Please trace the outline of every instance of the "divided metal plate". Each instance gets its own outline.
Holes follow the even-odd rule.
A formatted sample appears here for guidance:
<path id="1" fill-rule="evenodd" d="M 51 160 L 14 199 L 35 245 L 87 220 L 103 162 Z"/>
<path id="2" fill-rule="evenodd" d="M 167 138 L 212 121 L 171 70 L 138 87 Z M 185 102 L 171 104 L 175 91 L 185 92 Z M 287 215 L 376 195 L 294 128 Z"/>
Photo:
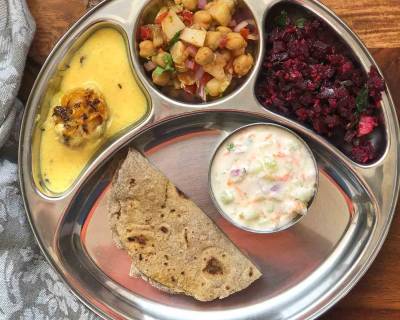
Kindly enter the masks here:
<path id="1" fill-rule="evenodd" d="M 399 130 L 394 106 L 388 90 L 384 94 L 382 103 L 387 145 L 381 158 L 371 165 L 363 166 L 354 163 L 324 139 L 299 124 L 264 109 L 254 96 L 254 85 L 262 62 L 264 41 L 261 37 L 255 67 L 251 74 L 234 92 L 219 100 L 203 105 L 186 104 L 166 97 L 150 84 L 137 58 L 134 36 L 139 16 L 148 1 L 130 0 L 114 0 L 104 2 L 81 19 L 60 41 L 45 64 L 31 93 L 23 123 L 20 146 L 20 181 L 29 220 L 38 242 L 47 258 L 80 299 L 96 312 L 106 318 L 153 319 L 299 319 L 316 317 L 340 299 L 360 278 L 372 262 L 384 241 L 394 212 L 398 194 L 398 144 Z M 115 247 L 108 225 L 106 205 L 109 185 L 116 168 L 130 147 L 134 147 L 141 151 L 179 187 L 194 200 L 261 269 L 265 275 L 249 288 L 224 300 L 201 303 L 188 297 L 164 294 L 141 280 L 128 277 L 130 259 L 125 252 Z M 44 105 L 45 95 L 57 73 L 57 68 L 94 30 L 105 25 L 114 27 L 124 35 L 133 69 L 148 97 L 150 109 L 143 121 L 123 132 L 101 149 L 72 187 L 62 195 L 46 194 L 36 186 L 32 174 L 32 158 L 35 153 L 34 132 L 36 115 L 48 112 Z M 295 131 L 308 142 L 317 159 L 320 174 L 319 191 L 309 213 L 298 225 L 276 234 L 256 235 L 236 228 L 220 216 L 212 204 L 207 187 L 208 166 L 218 142 L 238 127 L 255 122 L 271 122 L 283 125 Z M 316 1 L 294 1 L 246 0 L 247 4 L 254 15 L 261 35 L 268 12 L 277 4 L 294 8 L 305 8 L 327 22 L 351 48 L 365 70 L 375 63 L 357 37 L 330 11 Z"/>

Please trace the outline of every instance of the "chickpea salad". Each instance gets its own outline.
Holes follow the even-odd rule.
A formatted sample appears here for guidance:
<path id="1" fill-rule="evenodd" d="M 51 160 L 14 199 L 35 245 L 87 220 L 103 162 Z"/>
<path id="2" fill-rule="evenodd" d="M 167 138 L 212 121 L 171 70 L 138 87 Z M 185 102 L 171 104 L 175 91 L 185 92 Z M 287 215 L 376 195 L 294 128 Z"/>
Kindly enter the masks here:
<path id="1" fill-rule="evenodd" d="M 317 171 L 313 155 L 302 141 L 285 129 L 272 125 L 257 124 L 246 127 L 234 133 L 219 147 L 212 162 L 210 176 L 211 187 L 214 197 L 221 211 L 233 220 L 237 224 L 257 231 L 268 232 L 281 229 L 293 222 L 296 217 L 306 214 L 309 203 L 315 195 L 317 183 Z"/>
<path id="2" fill-rule="evenodd" d="M 243 12 L 237 12 L 238 0 L 176 0 L 174 1 L 166 1 L 156 14 L 151 24 L 142 25 L 137 36 L 139 40 L 139 56 L 145 60 L 144 65 L 145 70 L 151 75 L 153 83 L 160 87 L 167 87 L 177 90 L 182 90 L 189 95 L 199 97 L 203 102 L 210 98 L 221 97 L 232 83 L 233 79 L 246 76 L 254 65 L 254 58 L 249 49 L 249 43 L 259 40 L 255 20 L 238 17 Z"/>

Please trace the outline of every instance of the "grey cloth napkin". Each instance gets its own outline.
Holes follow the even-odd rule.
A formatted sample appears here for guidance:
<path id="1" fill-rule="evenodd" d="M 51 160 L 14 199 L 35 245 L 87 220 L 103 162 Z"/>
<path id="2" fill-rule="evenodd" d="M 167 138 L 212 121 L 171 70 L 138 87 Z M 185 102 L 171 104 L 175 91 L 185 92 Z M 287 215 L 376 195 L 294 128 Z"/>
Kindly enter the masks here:
<path id="1" fill-rule="evenodd" d="M 43 257 L 36 243 L 26 218 L 18 183 L 17 168 L 17 155 L 19 124 L 22 113 L 22 105 L 16 99 L 25 63 L 27 53 L 32 40 L 35 29 L 35 25 L 24 0 L 0 0 L 0 316 L 0 320 L 17 319 L 39 320 L 46 319 L 97 319 L 97 317 L 76 299 Z"/>

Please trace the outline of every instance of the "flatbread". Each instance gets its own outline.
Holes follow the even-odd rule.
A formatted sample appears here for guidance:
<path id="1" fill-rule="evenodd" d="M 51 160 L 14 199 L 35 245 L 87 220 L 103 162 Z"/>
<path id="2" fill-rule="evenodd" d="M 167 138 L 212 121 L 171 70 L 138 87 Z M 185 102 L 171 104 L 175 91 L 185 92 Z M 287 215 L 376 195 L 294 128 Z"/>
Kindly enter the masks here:
<path id="1" fill-rule="evenodd" d="M 131 150 L 114 178 L 109 203 L 110 222 L 114 237 L 117 243 L 126 250 L 132 259 L 131 274 L 142 278 L 158 288 L 171 293 L 185 294 L 191 296 L 200 301 L 207 301 L 224 298 L 247 287 L 261 276 L 261 272 L 224 234 L 205 213 L 183 194 L 159 171 L 155 168 L 137 150 Z"/>

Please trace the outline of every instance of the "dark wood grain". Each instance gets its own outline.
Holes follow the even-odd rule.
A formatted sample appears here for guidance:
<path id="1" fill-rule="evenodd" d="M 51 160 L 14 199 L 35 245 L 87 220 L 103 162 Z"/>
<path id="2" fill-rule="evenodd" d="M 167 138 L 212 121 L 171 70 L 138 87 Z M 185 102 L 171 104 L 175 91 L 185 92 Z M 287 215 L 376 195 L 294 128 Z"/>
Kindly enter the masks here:
<path id="1" fill-rule="evenodd" d="M 353 320 L 400 319 L 400 213 L 399 205 L 385 245 L 370 269 L 363 278 L 347 296 L 320 318 L 326 320 Z M 323 0 L 324 3 L 346 21 L 353 30 L 360 36 L 372 53 L 384 74 L 396 104 L 398 113 L 400 112 L 400 0 Z M 37 24 L 37 33 L 30 52 L 19 97 L 25 102 L 35 78 L 40 68 L 56 41 L 68 28 L 75 21 L 84 13 L 87 8 L 101 1 L 97 0 L 27 0 Z"/>

